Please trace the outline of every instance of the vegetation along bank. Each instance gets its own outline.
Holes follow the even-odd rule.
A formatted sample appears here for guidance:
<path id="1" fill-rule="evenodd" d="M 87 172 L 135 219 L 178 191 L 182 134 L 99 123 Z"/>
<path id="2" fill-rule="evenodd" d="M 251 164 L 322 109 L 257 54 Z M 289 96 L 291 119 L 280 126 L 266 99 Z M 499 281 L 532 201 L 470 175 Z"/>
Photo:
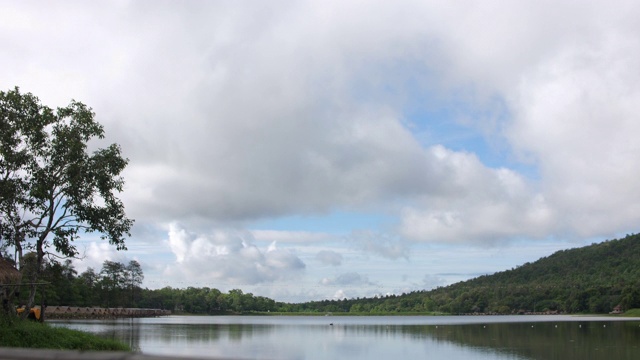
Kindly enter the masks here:
<path id="1" fill-rule="evenodd" d="M 640 307 L 640 234 L 579 248 L 560 251 L 531 263 L 512 269 L 431 290 L 417 291 L 404 294 L 335 300 L 325 300 L 300 303 L 286 303 L 234 289 L 226 293 L 215 288 L 201 287 L 149 289 L 141 288 L 142 270 L 136 262 L 127 264 L 105 261 L 101 270 L 89 269 L 78 275 L 71 262 L 47 262 L 43 279 L 51 283 L 40 291 L 49 306 L 89 306 L 160 309 L 195 314 L 268 313 L 353 314 L 366 315 L 412 313 L 480 314 L 485 313 L 507 314 L 530 313 L 610 313 L 616 308 L 622 311 Z"/>

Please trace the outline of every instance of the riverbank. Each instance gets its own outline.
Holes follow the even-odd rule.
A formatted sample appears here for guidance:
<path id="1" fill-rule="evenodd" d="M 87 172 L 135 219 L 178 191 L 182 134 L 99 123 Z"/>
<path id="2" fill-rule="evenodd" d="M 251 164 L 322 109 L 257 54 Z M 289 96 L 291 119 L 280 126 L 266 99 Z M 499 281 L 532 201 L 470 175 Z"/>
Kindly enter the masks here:
<path id="1" fill-rule="evenodd" d="M 447 316 L 451 314 L 436 312 L 390 312 L 386 313 L 354 312 L 326 312 L 328 313 L 320 312 L 249 312 L 240 314 L 240 315 L 255 316 L 348 316 L 357 317 L 372 316 L 370 317 L 383 316 Z"/>
<path id="2" fill-rule="evenodd" d="M 539 315 L 550 316 L 566 315 L 575 316 L 599 316 L 622 317 L 640 317 L 640 309 L 631 309 L 625 312 L 617 314 L 579 313 L 569 314 L 554 312 L 525 312 L 516 314 L 506 313 L 474 313 L 454 314 L 439 312 L 354 312 L 282 312 L 272 311 L 274 312 L 258 312 L 254 311 L 242 312 L 233 312 L 229 311 L 204 314 L 200 313 L 192 313 L 176 311 L 171 315 L 186 316 L 280 316 L 310 316 L 314 317 L 331 316 L 358 317 L 383 317 L 396 316 L 400 317 L 405 316 L 475 316 L 479 317 L 486 316 L 510 316 L 514 315 L 525 316 L 541 316 Z"/>
<path id="3" fill-rule="evenodd" d="M 171 315 L 172 312 L 168 310 L 139 308 L 112 308 L 90 307 L 56 306 L 49 306 L 45 308 L 45 318 L 56 319 L 98 319 L 121 318 L 154 317 Z"/>
<path id="4" fill-rule="evenodd" d="M 628 310 L 622 314 L 622 316 L 629 317 L 640 317 L 640 309 L 636 308 L 634 309 L 632 309 Z"/>
<path id="5" fill-rule="evenodd" d="M 131 351 L 130 347 L 123 343 L 80 331 L 63 328 L 52 327 L 47 324 L 29 320 L 25 320 L 15 317 L 0 317 L 0 347 L 29 348 L 52 349 L 78 350 L 87 351 L 93 350 L 100 351 Z"/>
<path id="6" fill-rule="evenodd" d="M 244 316 L 333 316 L 356 317 L 373 317 L 406 316 L 474 316 L 478 317 L 487 316 L 511 316 L 515 315 L 522 316 L 556 316 L 560 315 L 579 316 L 594 316 L 627 317 L 640 317 L 640 309 L 630 309 L 623 313 L 615 314 L 609 313 L 605 314 L 591 313 L 579 313 L 569 314 L 554 312 L 524 312 L 515 314 L 509 313 L 466 313 L 456 314 L 437 312 L 378 312 L 374 313 L 368 312 L 329 312 L 325 313 L 321 312 L 254 312 L 232 313 L 232 312 L 216 314 L 205 314 L 175 313 L 175 315 L 192 316 L 210 316 L 221 315 Z"/>
<path id="7" fill-rule="evenodd" d="M 202 360 L 202 358 L 149 355 L 133 352 L 111 351 L 91 351 L 69 350 L 34 349 L 16 348 L 6 348 L 0 347 L 0 360 Z"/>

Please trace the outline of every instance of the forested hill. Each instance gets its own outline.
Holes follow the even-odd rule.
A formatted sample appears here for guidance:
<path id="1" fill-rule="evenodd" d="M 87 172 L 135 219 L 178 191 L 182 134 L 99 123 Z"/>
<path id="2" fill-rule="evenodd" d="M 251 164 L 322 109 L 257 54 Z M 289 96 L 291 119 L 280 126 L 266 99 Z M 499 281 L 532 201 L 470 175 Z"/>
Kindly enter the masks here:
<path id="1" fill-rule="evenodd" d="M 482 276 L 466 282 L 466 284 L 477 286 L 489 286 L 498 284 L 525 285 L 533 284 L 538 285 L 570 287 L 591 287 L 616 285 L 622 287 L 629 285 L 637 285 L 640 278 L 640 235 L 630 235 L 623 239 L 607 241 L 580 248 L 559 251 L 550 256 L 542 258 L 533 263 L 527 263 L 515 269 L 501 272 L 488 276 Z"/>
<path id="2" fill-rule="evenodd" d="M 619 240 L 612 240 L 580 248 L 559 251 L 532 263 L 527 263 L 515 269 L 477 278 L 433 291 L 431 295 L 435 300 L 442 296 L 456 298 L 451 307 L 451 312 L 471 312 L 478 309 L 500 312 L 518 310 L 540 311 L 555 310 L 574 313 L 579 312 L 607 313 L 619 304 L 626 308 L 640 307 L 640 235 L 636 234 Z M 479 301 L 469 300 L 472 293 Z"/>
<path id="3" fill-rule="evenodd" d="M 611 240 L 581 248 L 560 251 L 531 263 L 527 263 L 514 269 L 480 277 L 432 290 L 379 298 L 313 302 L 301 304 L 297 310 L 304 311 L 312 310 L 323 311 L 327 310 L 376 313 L 381 312 L 418 312 L 431 311 L 449 313 L 512 313 L 533 312 L 608 313 L 619 304 L 624 309 L 640 307 L 640 233 L 617 240 Z"/>
<path id="4" fill-rule="evenodd" d="M 375 314 L 440 312 L 454 314 L 477 313 L 493 313 L 508 314 L 532 312 L 609 313 L 619 304 L 623 309 L 640 308 L 640 234 L 579 248 L 561 251 L 532 263 L 528 263 L 513 269 L 477 278 L 428 291 L 418 291 L 407 294 L 358 299 L 326 300 L 295 304 L 283 303 L 235 289 L 225 293 L 213 288 L 198 288 L 176 289 L 169 287 L 153 290 L 139 288 L 143 278 L 142 269 L 136 261 L 128 265 L 106 261 L 99 273 L 90 268 L 78 276 L 70 260 L 60 263 L 53 260 L 48 262 L 43 270 L 43 279 L 50 284 L 37 294 L 45 298 L 48 305 L 156 308 L 200 314 L 267 312 L 338 313 Z M 29 292 L 21 292 L 23 297 Z"/>

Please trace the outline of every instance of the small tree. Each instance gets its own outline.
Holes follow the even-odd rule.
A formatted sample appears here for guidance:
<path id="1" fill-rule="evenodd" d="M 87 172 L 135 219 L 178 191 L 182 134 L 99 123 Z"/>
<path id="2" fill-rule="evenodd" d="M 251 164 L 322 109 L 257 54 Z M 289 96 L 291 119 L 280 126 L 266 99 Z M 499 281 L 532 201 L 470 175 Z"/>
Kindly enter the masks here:
<path id="1" fill-rule="evenodd" d="M 5 246 L 13 246 L 20 265 L 25 249 L 36 253 L 35 269 L 27 306 L 32 308 L 36 290 L 35 283 L 41 274 L 44 256 L 51 253 L 51 248 L 66 257 L 78 256 L 78 251 L 72 242 L 85 233 L 97 232 L 119 250 L 126 250 L 124 239 L 129 233 L 133 220 L 126 218 L 123 204 L 116 196 L 116 192 L 122 192 L 124 182 L 120 175 L 129 161 L 122 157 L 120 148 L 116 143 L 89 153 L 87 147 L 89 141 L 105 137 L 103 127 L 94 120 L 95 115 L 90 108 L 79 102 L 71 101 L 70 105 L 54 110 L 41 104 L 37 97 L 29 93 L 22 95 L 17 87 L 7 92 L 0 92 L 0 237 Z"/>

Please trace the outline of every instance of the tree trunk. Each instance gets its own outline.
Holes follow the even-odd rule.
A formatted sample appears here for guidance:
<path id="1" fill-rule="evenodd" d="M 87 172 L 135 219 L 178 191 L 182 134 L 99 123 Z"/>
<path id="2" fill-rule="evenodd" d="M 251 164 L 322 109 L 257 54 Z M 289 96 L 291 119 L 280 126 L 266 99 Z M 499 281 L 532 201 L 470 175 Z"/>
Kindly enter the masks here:
<path id="1" fill-rule="evenodd" d="M 40 315 L 39 322 L 43 323 L 45 320 L 45 293 L 43 290 L 41 298 L 40 311 Z"/>
<path id="2" fill-rule="evenodd" d="M 23 318 L 27 318 L 29 314 L 32 307 L 33 308 L 35 302 L 35 298 L 37 287 L 37 286 L 34 281 L 29 284 L 29 291 L 30 291 L 24 313 L 22 315 Z"/>
<path id="3" fill-rule="evenodd" d="M 20 277 L 19 284 L 20 288 L 25 281 L 24 270 L 23 272 L 24 263 L 22 243 L 20 242 L 24 239 L 19 239 L 17 235 L 14 241 L 16 256 L 16 263 L 19 271 L 24 275 Z M 30 307 L 25 307 L 25 311 L 19 316 L 24 319 L 28 316 Z"/>
<path id="4" fill-rule="evenodd" d="M 35 269 L 31 274 L 29 287 L 29 295 L 25 310 L 25 313 L 29 313 L 31 308 L 35 305 L 35 298 L 37 290 L 37 283 L 39 279 L 42 272 L 42 268 L 44 256 L 44 251 L 42 250 L 42 246 L 38 246 L 37 251 Z"/>
<path id="5" fill-rule="evenodd" d="M 21 243 L 16 241 L 15 243 L 16 255 L 16 263 L 18 267 L 18 270 L 21 270 L 23 257 L 23 252 L 22 248 Z"/>
<path id="6" fill-rule="evenodd" d="M 2 311 L 4 315 L 10 316 L 12 312 L 15 314 L 15 310 L 12 311 L 12 304 L 10 300 L 12 295 L 11 292 L 12 292 L 10 288 L 8 287 L 0 287 L 0 297 L 2 301 Z"/>

